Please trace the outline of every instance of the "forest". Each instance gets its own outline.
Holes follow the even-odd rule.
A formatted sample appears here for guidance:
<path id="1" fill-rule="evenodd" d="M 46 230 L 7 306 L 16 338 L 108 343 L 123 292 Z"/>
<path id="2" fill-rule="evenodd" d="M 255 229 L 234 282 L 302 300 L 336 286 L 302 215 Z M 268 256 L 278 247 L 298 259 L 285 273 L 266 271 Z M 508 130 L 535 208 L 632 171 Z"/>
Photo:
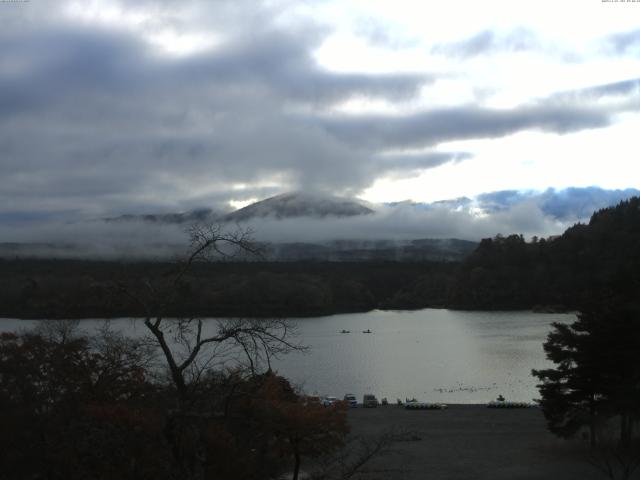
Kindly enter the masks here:
<path id="1" fill-rule="evenodd" d="M 640 284 L 640 198 L 634 197 L 615 206 L 597 211 L 592 216 L 588 224 L 577 224 L 565 231 L 561 236 L 544 239 L 533 238 L 529 243 L 520 235 L 498 236 L 492 239 L 484 239 L 477 248 L 460 266 L 448 294 L 447 305 L 452 308 L 489 310 L 496 309 L 561 309 L 576 310 L 595 291 L 610 291 L 620 295 L 633 296 Z"/>

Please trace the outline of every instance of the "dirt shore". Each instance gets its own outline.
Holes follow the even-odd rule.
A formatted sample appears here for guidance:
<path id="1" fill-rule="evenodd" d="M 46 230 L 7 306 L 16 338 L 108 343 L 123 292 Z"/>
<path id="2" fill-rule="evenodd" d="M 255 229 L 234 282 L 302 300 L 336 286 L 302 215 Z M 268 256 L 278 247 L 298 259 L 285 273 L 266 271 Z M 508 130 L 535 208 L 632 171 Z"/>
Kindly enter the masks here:
<path id="1" fill-rule="evenodd" d="M 587 450 L 580 440 L 566 441 L 557 438 L 547 431 L 543 415 L 538 408 L 522 409 L 491 409 L 478 405 L 452 405 L 446 410 L 408 410 L 394 405 L 369 409 L 358 408 L 350 410 L 349 417 L 353 435 L 374 436 L 392 430 L 410 432 L 405 441 L 396 442 L 385 455 L 379 456 L 367 465 L 365 478 L 414 480 L 499 479 L 554 480 L 593 480 L 606 478 L 587 462 Z"/>

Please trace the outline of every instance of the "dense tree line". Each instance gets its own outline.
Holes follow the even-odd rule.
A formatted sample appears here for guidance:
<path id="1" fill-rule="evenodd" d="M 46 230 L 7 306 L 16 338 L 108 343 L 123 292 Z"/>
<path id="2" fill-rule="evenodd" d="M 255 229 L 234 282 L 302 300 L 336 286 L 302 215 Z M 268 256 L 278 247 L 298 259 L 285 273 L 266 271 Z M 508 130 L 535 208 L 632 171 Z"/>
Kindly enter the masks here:
<path id="1" fill-rule="evenodd" d="M 570 228 L 561 236 L 547 239 L 534 238 L 528 243 L 521 235 L 497 236 L 492 239 L 484 239 L 477 248 L 463 263 L 448 295 L 448 304 L 453 307 L 472 309 L 503 309 L 550 308 L 579 309 L 591 292 L 610 290 L 629 297 L 640 290 L 640 198 L 634 197 L 615 206 L 595 212 L 587 225 L 578 224 Z"/>
<path id="2" fill-rule="evenodd" d="M 344 312 L 365 311 L 376 308 L 421 308 L 445 305 L 448 288 L 458 264 L 451 263 L 356 262 L 352 263 L 308 262 L 292 263 L 246 262 L 196 263 L 182 279 L 177 292 L 183 300 L 172 305 L 170 315 L 231 316 L 271 317 L 276 316 L 312 316 Z M 172 275 L 175 264 L 166 262 L 127 262 L 70 260 L 0 259 L 0 316 L 27 318 L 71 318 L 140 316 L 144 314 L 140 306 L 114 288 L 116 281 L 136 290 L 149 279 L 163 278 Z"/>

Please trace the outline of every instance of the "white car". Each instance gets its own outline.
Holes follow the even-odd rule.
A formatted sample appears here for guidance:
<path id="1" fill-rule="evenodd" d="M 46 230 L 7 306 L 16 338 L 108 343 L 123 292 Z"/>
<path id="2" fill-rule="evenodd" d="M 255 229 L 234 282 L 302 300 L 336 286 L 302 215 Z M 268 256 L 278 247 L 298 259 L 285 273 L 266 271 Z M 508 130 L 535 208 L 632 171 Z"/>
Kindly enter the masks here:
<path id="1" fill-rule="evenodd" d="M 354 394 L 346 393 L 343 400 L 351 407 L 354 408 L 358 406 L 357 398 Z"/>
<path id="2" fill-rule="evenodd" d="M 333 396 L 325 396 L 322 402 L 323 406 L 327 407 L 333 405 L 336 401 L 337 403 L 337 398 Z"/>

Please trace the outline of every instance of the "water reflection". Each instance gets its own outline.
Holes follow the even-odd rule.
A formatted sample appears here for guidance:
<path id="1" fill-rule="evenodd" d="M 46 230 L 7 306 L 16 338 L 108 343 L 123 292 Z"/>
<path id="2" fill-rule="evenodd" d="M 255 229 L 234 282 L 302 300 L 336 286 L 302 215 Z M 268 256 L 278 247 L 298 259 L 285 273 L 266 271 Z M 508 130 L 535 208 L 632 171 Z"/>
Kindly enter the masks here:
<path id="1" fill-rule="evenodd" d="M 531 369 L 548 366 L 541 346 L 553 322 L 571 322 L 574 315 L 521 312 L 466 312 L 428 309 L 414 312 L 374 312 L 298 320 L 301 340 L 311 347 L 308 355 L 294 354 L 277 363 L 280 372 L 300 383 L 307 391 L 340 396 L 347 392 L 360 396 L 368 391 L 393 401 L 397 398 L 415 397 L 426 401 L 460 403 L 481 403 L 494 399 L 499 393 L 514 401 L 530 401 L 537 396 L 536 381 L 530 375 Z M 372 329 L 372 334 L 360 334 L 363 329 Z M 342 329 L 350 330 L 352 334 L 339 334 Z"/>
<path id="2" fill-rule="evenodd" d="M 346 392 L 356 394 L 358 398 L 369 392 L 393 401 L 413 397 L 426 401 L 457 403 L 485 403 L 501 394 L 511 401 L 529 401 L 537 397 L 536 380 L 530 376 L 531 369 L 548 366 L 541 346 L 553 322 L 572 322 L 576 316 L 569 314 L 545 314 L 526 312 L 467 312 L 427 309 L 418 311 L 376 311 L 296 320 L 300 342 L 310 347 L 306 354 L 293 353 L 274 362 L 274 368 L 309 393 L 330 394 L 341 398 Z M 111 321 L 111 326 L 133 336 L 145 335 L 146 331 L 140 320 L 119 319 Z M 37 322 L 1 319 L 0 331 L 11 331 L 21 328 L 30 328 Z M 89 333 L 102 323 L 98 320 L 88 319 L 80 325 Z M 215 329 L 215 321 L 209 321 L 206 330 Z M 344 329 L 351 333 L 340 333 Z"/>

